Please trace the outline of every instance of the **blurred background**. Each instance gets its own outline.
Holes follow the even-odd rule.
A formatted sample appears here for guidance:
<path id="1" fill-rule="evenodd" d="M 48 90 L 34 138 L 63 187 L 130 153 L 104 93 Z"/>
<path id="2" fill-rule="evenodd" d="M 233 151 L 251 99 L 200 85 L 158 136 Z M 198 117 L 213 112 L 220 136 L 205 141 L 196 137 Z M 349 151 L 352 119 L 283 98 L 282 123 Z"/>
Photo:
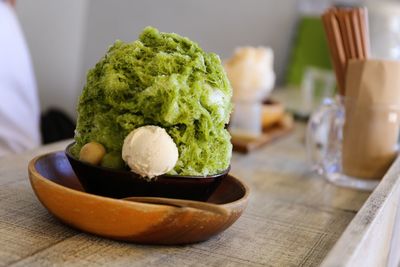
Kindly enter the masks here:
<path id="1" fill-rule="evenodd" d="M 278 82 L 282 83 L 299 15 L 298 8 L 299 2 L 292 0 L 250 0 L 242 1 L 220 0 L 185 1 L 179 0 L 158 1 L 154 0 L 119 0 L 115 1 L 99 0 L 61 0 L 57 1 L 47 0 L 17 0 L 16 9 L 31 53 L 39 89 L 41 109 L 45 110 L 51 107 L 58 107 L 74 118 L 76 102 L 84 84 L 86 72 L 103 56 L 109 46 L 117 39 L 129 42 L 135 40 L 144 27 L 150 25 L 156 27 L 161 31 L 178 33 L 198 42 L 204 50 L 217 53 L 223 59 L 231 56 L 236 46 L 251 45 L 263 45 L 272 47 L 275 54 L 274 68 L 278 76 Z"/>
<path id="2" fill-rule="evenodd" d="M 129 42 L 135 40 L 144 27 L 150 25 L 166 32 L 175 32 L 198 42 L 204 50 L 217 53 L 224 59 L 232 56 L 235 48 L 241 46 L 270 46 L 274 53 L 274 63 L 273 68 L 277 77 L 276 87 L 300 87 L 308 67 L 314 67 L 329 71 L 331 67 L 324 34 L 319 16 L 324 9 L 338 1 L 318 0 L 249 0 L 243 1 L 221 0 L 217 1 L 211 0 L 170 0 L 166 1 L 148 0 L 118 0 L 114 1 L 100 0 L 61 0 L 57 1 L 45 0 L 16 0 L 16 10 L 31 53 L 38 86 L 41 110 L 44 111 L 52 107 L 56 107 L 64 112 L 74 120 L 76 116 L 76 103 L 85 81 L 86 72 L 103 56 L 109 46 L 117 39 Z M 346 5 L 359 4 L 364 1 L 339 1 Z"/>

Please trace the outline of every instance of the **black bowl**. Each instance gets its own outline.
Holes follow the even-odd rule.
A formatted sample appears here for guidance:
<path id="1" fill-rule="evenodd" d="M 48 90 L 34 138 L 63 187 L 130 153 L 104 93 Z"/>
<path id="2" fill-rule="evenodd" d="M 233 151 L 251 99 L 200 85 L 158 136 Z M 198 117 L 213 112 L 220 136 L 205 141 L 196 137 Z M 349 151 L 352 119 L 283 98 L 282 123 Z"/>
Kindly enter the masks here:
<path id="1" fill-rule="evenodd" d="M 68 145 L 65 151 L 67 157 L 74 171 L 86 192 L 98 195 L 115 198 L 122 198 L 132 196 L 145 196 L 160 197 L 184 199 L 206 201 L 211 195 L 221 182 L 228 174 L 229 168 L 220 174 L 202 177 L 198 176 L 162 175 L 156 177 L 150 181 L 146 180 L 136 173 L 126 170 L 118 170 L 94 165 L 81 161 L 72 155 L 69 150 L 74 143 Z"/>

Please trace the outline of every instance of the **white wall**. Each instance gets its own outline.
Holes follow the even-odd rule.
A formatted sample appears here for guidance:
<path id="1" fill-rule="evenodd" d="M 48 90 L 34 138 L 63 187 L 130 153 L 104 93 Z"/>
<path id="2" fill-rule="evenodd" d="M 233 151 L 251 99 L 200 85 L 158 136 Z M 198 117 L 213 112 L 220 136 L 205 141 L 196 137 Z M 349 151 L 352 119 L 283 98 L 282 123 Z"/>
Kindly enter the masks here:
<path id="1" fill-rule="evenodd" d="M 88 1 L 76 0 L 61 1 L 43 0 L 17 0 L 17 14 L 25 34 L 32 57 L 33 62 L 38 85 L 41 106 L 43 111 L 50 107 L 58 107 L 75 117 L 75 108 L 77 96 L 80 91 L 81 84 L 82 52 L 83 52 L 84 32 L 86 25 L 87 11 Z"/>
<path id="2" fill-rule="evenodd" d="M 275 50 L 275 68 L 279 77 L 283 73 L 297 16 L 295 0 L 150 0 L 117 0 L 113 1 L 105 0 L 17 0 L 17 10 L 31 50 L 40 90 L 40 97 L 43 109 L 52 106 L 59 106 L 75 117 L 76 100 L 83 85 L 87 69 L 93 66 L 115 40 L 134 41 L 145 26 L 150 25 L 157 27 L 162 31 L 179 33 L 196 41 L 207 51 L 217 52 L 223 59 L 231 55 L 235 47 L 245 45 L 269 45 Z"/>

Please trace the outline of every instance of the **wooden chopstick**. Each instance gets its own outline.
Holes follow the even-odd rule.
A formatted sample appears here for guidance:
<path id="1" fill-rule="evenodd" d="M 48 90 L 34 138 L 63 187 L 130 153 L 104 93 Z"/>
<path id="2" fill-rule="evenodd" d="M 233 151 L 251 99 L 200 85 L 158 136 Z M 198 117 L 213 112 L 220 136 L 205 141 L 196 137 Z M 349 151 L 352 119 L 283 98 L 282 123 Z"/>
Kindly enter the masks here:
<path id="1" fill-rule="evenodd" d="M 346 53 L 344 49 L 343 41 L 341 35 L 339 25 L 337 19 L 334 15 L 335 9 L 330 12 L 325 13 L 322 17 L 330 51 L 332 63 L 336 74 L 336 78 L 339 91 L 342 94 L 344 91 L 344 72 L 346 61 Z"/>
<path id="2" fill-rule="evenodd" d="M 344 94 L 344 86 L 346 65 L 346 61 L 345 44 L 344 45 L 343 39 L 340 32 L 339 22 L 338 22 L 336 17 L 331 15 L 331 19 L 330 17 L 332 27 L 334 42 L 337 51 L 338 57 L 339 66 L 340 66 L 337 76 L 339 91 L 343 96 Z"/>
<path id="3" fill-rule="evenodd" d="M 350 56 L 349 59 L 353 59 L 357 57 L 356 52 L 356 46 L 354 38 L 354 29 L 352 26 L 350 16 L 350 12 L 352 11 L 345 11 L 347 12 L 343 12 L 343 14 L 342 18 L 344 19 L 344 23 L 346 28 L 346 32 L 349 45 Z"/>
<path id="4" fill-rule="evenodd" d="M 359 18 L 357 10 L 351 10 L 350 13 L 350 17 L 352 26 L 354 30 L 353 33 L 353 37 L 355 42 L 356 52 L 356 58 L 363 59 L 365 59 L 365 54 L 362 42 L 363 37 L 361 33 L 360 27 Z"/>
<path id="5" fill-rule="evenodd" d="M 352 58 L 351 45 L 351 40 L 349 39 L 348 28 L 346 24 L 345 14 L 343 11 L 339 10 L 338 10 L 334 14 L 337 19 L 339 25 L 341 36 L 343 43 L 344 49 L 346 54 L 346 58 Z"/>
<path id="6" fill-rule="evenodd" d="M 345 95 L 345 85 L 347 62 L 351 59 L 366 59 L 369 55 L 369 40 L 368 31 L 367 10 L 364 8 L 329 8 L 322 16 L 323 23 L 328 43 L 333 67 L 335 71 L 338 89 L 340 95 Z"/>
<path id="7" fill-rule="evenodd" d="M 368 20 L 368 16 L 367 9 L 365 8 L 360 8 L 358 13 L 359 13 L 360 32 L 361 32 L 363 43 L 364 50 L 364 54 L 365 58 L 368 58 L 370 53 L 369 31 Z"/>

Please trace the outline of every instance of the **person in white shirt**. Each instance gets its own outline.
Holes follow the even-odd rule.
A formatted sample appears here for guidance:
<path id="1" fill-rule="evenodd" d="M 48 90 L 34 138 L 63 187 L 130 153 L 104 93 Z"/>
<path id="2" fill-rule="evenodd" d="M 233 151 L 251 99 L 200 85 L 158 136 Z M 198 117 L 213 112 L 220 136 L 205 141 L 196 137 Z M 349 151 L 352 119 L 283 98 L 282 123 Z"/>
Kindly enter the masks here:
<path id="1" fill-rule="evenodd" d="M 40 144 L 40 132 L 39 128 L 40 118 L 40 111 L 35 78 L 29 53 L 25 40 L 12 5 L 16 3 L 12 0 L 6 1 L 0 0 L 0 156 L 12 153 L 16 153 L 36 147 Z"/>

